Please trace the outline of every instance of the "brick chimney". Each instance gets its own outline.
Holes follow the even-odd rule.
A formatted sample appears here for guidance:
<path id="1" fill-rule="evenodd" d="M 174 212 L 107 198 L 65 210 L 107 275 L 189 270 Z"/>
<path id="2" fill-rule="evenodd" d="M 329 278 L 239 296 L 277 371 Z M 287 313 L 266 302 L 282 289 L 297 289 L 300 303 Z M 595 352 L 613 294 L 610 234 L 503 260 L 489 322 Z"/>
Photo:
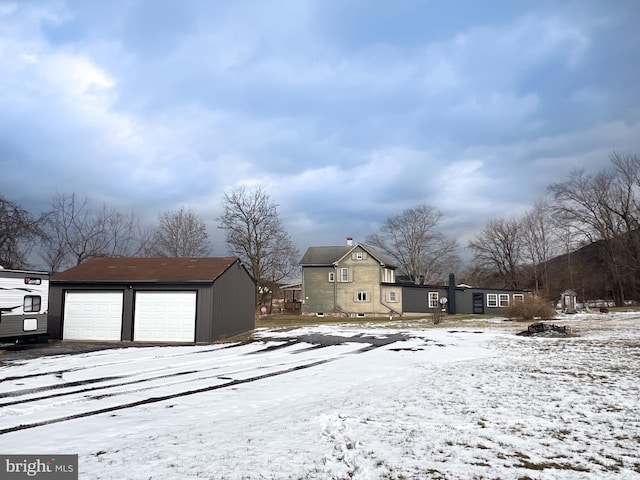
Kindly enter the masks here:
<path id="1" fill-rule="evenodd" d="M 353 238 L 351 237 L 347 237 L 347 246 L 352 246 L 353 244 Z"/>

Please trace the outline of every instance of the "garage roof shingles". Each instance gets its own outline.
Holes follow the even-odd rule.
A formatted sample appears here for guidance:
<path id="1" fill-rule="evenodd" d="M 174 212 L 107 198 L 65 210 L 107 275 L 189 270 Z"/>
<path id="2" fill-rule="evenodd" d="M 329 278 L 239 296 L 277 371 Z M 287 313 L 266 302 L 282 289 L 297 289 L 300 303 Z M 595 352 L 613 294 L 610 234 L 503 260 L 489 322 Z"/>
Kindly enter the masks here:
<path id="1" fill-rule="evenodd" d="M 115 283 L 122 282 L 160 282 L 164 283 L 183 282 L 212 282 L 234 263 L 240 260 L 236 257 L 184 258 L 137 258 L 101 257 L 92 259 L 70 269 L 52 276 L 50 281 Z"/>

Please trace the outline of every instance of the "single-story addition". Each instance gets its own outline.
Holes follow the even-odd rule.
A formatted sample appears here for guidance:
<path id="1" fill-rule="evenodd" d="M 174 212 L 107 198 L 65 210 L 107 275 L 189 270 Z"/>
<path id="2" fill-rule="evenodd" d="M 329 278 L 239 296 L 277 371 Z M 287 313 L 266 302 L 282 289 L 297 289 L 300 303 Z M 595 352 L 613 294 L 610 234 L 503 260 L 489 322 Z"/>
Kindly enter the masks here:
<path id="1" fill-rule="evenodd" d="M 424 285 L 402 284 L 403 312 L 408 313 L 424 313 L 439 309 L 445 309 L 448 314 L 501 314 L 503 309 L 515 302 L 524 300 L 525 296 L 531 294 L 531 290 L 513 289 L 504 289 L 473 287 L 464 284 L 456 285 L 455 277 L 452 273 L 449 277 L 449 285 L 444 286 Z"/>
<path id="2" fill-rule="evenodd" d="M 120 258 L 102 257 L 93 259 L 51 277 L 49 301 L 49 334 L 52 339 L 157 342 L 211 342 L 255 329 L 255 282 L 237 257 L 199 258 Z"/>

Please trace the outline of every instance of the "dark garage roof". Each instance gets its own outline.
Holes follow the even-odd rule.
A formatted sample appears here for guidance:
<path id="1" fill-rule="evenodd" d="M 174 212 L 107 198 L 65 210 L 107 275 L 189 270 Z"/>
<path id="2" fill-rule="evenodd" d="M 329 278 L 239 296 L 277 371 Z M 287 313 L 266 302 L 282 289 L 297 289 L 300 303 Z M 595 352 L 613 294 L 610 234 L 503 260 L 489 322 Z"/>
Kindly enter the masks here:
<path id="1" fill-rule="evenodd" d="M 113 257 L 101 257 L 91 259 L 66 271 L 55 274 L 51 277 L 51 282 L 97 282 L 101 283 L 122 282 L 212 282 L 234 263 L 240 260 L 236 257 L 194 258 L 135 258 Z"/>

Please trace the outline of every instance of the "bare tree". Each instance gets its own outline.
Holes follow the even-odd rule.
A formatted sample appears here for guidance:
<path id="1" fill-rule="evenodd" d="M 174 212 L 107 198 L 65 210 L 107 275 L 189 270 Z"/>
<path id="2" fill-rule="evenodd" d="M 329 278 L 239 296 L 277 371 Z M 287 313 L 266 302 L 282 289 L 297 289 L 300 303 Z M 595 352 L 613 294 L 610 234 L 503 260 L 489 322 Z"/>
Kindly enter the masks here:
<path id="1" fill-rule="evenodd" d="M 521 221 L 522 241 L 522 248 L 523 258 L 530 264 L 533 276 L 534 288 L 536 292 L 544 292 L 545 297 L 549 297 L 549 284 L 548 263 L 550 259 L 558 253 L 558 242 L 550 205 L 545 201 L 539 201 L 528 211 Z"/>
<path id="2" fill-rule="evenodd" d="M 29 257 L 36 241 L 41 237 L 43 233 L 40 227 L 43 221 L 42 217 L 36 218 L 30 213 L 17 204 L 6 199 L 0 196 L 0 267 L 18 269 L 30 267 L 29 261 Z"/>
<path id="3" fill-rule="evenodd" d="M 565 283 L 564 288 L 568 286 L 572 289 L 576 289 L 576 279 L 574 274 L 576 270 L 573 258 L 573 252 L 580 248 L 584 239 L 583 235 L 569 223 L 562 221 L 562 218 L 553 216 L 553 221 L 555 226 L 553 231 L 555 239 L 566 258 L 566 273 L 564 281 L 569 283 Z"/>
<path id="4" fill-rule="evenodd" d="M 640 159 L 639 155 L 621 154 L 613 152 L 610 156 L 615 175 L 615 180 L 613 184 L 608 207 L 613 214 L 619 219 L 620 224 L 619 228 L 621 232 L 615 236 L 615 246 L 618 251 L 624 254 L 626 258 L 621 264 L 621 271 L 628 286 L 629 294 L 636 299 L 640 293 Z"/>
<path id="5" fill-rule="evenodd" d="M 607 277 L 610 282 L 614 300 L 617 305 L 623 305 L 625 297 L 625 286 L 629 284 L 628 278 L 629 246 L 633 251 L 634 245 L 629 243 L 637 234 L 637 198 L 634 187 L 637 187 L 637 167 L 631 162 L 626 164 L 621 157 L 612 157 L 614 168 L 604 169 L 594 174 L 588 174 L 583 170 L 574 171 L 566 181 L 551 185 L 549 189 L 555 200 L 555 210 L 560 219 L 581 233 L 586 243 L 598 243 L 601 259 Z"/>
<path id="6" fill-rule="evenodd" d="M 223 195 L 223 213 L 218 219 L 220 228 L 225 231 L 226 242 L 231 252 L 239 257 L 248 267 L 257 285 L 257 300 L 262 303 L 276 284 L 294 273 L 298 267 L 299 254 L 288 234 L 283 227 L 278 214 L 277 205 L 263 189 L 259 187 L 253 191 L 238 187 Z"/>
<path id="7" fill-rule="evenodd" d="M 159 217 L 160 225 L 152 230 L 149 243 L 145 248 L 145 253 L 150 256 L 171 257 L 200 257 L 208 255 L 212 251 L 205 223 L 191 208 L 182 207 L 178 210 L 162 212 Z"/>
<path id="8" fill-rule="evenodd" d="M 504 288 L 519 288 L 519 270 L 522 259 L 522 244 L 521 225 L 519 221 L 515 219 L 508 220 L 502 219 L 491 219 L 477 236 L 468 243 L 468 248 L 472 250 L 476 267 L 487 272 L 495 272 L 501 281 Z"/>
<path id="9" fill-rule="evenodd" d="M 408 276 L 416 284 L 433 282 L 441 278 L 458 265 L 457 244 L 455 240 L 450 239 L 436 229 L 443 215 L 433 207 L 424 204 L 408 209 L 398 215 L 387 218 L 383 223 L 378 232 L 367 237 L 367 243 L 377 248 L 398 264 L 402 273 Z"/>
<path id="10" fill-rule="evenodd" d="M 47 217 L 47 221 L 45 225 L 46 235 L 41 255 L 52 271 L 71 266 L 77 265 L 90 258 L 104 256 L 132 256 L 140 253 L 142 243 L 137 219 L 133 213 L 125 215 L 105 205 L 98 211 L 91 210 L 89 198 L 80 200 L 73 194 L 63 194 L 55 195 L 52 201 L 52 208 Z"/>

